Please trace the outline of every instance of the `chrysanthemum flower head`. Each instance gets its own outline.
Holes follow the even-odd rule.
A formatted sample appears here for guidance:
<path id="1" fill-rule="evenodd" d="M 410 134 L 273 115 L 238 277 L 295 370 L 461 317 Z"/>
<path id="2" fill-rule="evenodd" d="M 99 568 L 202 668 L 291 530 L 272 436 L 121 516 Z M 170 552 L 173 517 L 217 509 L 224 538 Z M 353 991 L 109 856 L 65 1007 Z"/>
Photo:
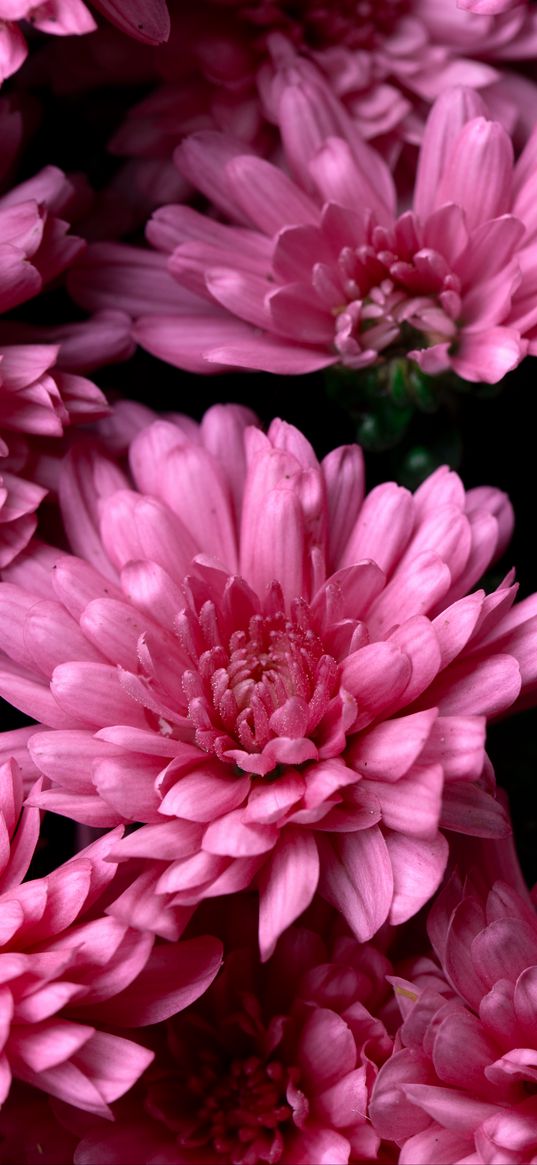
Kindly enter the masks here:
<path id="1" fill-rule="evenodd" d="M 102 1158 L 108 1163 L 154 1159 L 191 1165 L 250 1165 L 323 1161 L 344 1165 L 349 1161 L 376 1161 L 380 1141 L 367 1117 L 369 1096 L 379 1068 L 392 1051 L 392 1041 L 383 1022 L 383 1009 L 391 993 L 385 976 L 392 970 L 388 959 L 372 946 L 359 944 L 349 934 L 331 938 L 326 924 L 322 935 L 307 926 L 290 927 L 269 963 L 261 966 L 255 952 L 255 923 L 240 896 L 211 915 L 222 938 L 232 913 L 236 921 L 234 941 L 227 941 L 223 971 L 201 1001 L 152 1032 L 155 1060 L 131 1094 L 114 1107 L 115 1126 L 96 1121 L 89 1125 L 75 1154 L 80 1165 Z"/>
<path id="2" fill-rule="evenodd" d="M 537 1049 L 537 915 L 528 894 L 520 894 L 507 882 L 497 881 L 485 895 L 468 883 L 465 888 L 452 880 L 440 896 L 430 915 L 429 932 L 440 967 L 429 960 L 420 962 L 407 981 L 395 977 L 393 986 L 404 1017 L 397 1041 L 399 1049 L 380 1074 L 371 1105 L 372 1123 L 380 1135 L 392 1139 L 401 1146 L 399 1162 L 420 1165 L 434 1158 L 449 1161 L 470 1160 L 480 1165 L 493 1161 L 517 1165 L 537 1159 L 537 1107 L 535 1096 Z"/>
<path id="3" fill-rule="evenodd" d="M 320 80 L 290 68 L 279 95 L 279 122 L 285 154 L 285 169 L 257 157 L 229 135 L 206 132 L 190 136 L 175 154 L 182 173 L 212 201 L 229 226 L 184 206 L 165 207 L 154 215 L 146 233 L 156 248 L 169 254 L 169 269 L 190 297 L 198 296 L 182 314 L 142 315 L 135 326 L 135 338 L 153 353 L 179 366 L 200 368 L 200 353 L 208 370 L 224 364 L 295 375 L 338 364 L 357 370 L 404 355 L 432 375 L 450 370 L 468 381 L 497 382 L 534 347 L 535 218 L 532 191 L 537 137 L 533 136 L 516 164 L 510 139 L 500 124 L 489 119 L 480 98 L 472 90 L 454 89 L 441 96 L 429 116 L 420 154 L 412 209 L 398 207 L 392 175 L 381 157 L 362 141 L 346 112 Z M 83 267 L 73 285 L 82 302 L 94 302 Z M 193 364 L 193 335 L 199 350 Z"/>
<path id="4" fill-rule="evenodd" d="M 493 836 L 508 828 L 484 759 L 485 723 L 535 684 L 535 599 L 511 609 L 515 591 L 509 579 L 492 595 L 470 591 L 510 534 L 511 516 L 506 496 L 488 487 L 466 493 L 458 477 L 446 469 L 435 474 L 413 495 L 391 483 L 379 487 L 364 499 L 362 455 L 354 445 L 335 450 L 320 464 L 302 433 L 278 420 L 264 436 L 245 409 L 216 405 L 198 426 L 187 418 L 142 425 L 130 446 L 130 481 L 116 464 L 85 444 L 71 453 L 60 485 L 66 529 L 77 558 L 37 545 L 7 570 L 0 590 L 3 649 L 1 693 L 47 728 L 25 738 L 36 768 L 53 783 L 31 801 L 101 828 L 123 821 L 145 824 L 113 847 L 112 856 L 131 861 L 136 878 L 112 908 L 118 916 L 174 937 L 173 910 L 256 883 L 261 895 L 260 937 L 263 954 L 268 957 L 280 933 L 307 907 L 317 886 L 341 910 L 362 942 L 388 918 L 396 924 L 412 915 L 432 895 L 442 876 L 449 847 L 440 827 Z"/>
<path id="5" fill-rule="evenodd" d="M 117 1032 L 159 1022 L 196 999 L 215 977 L 221 963 L 221 942 L 208 936 L 172 944 L 155 944 L 153 935 L 129 927 L 104 913 L 106 890 L 116 871 L 109 852 L 118 835 L 109 834 L 45 877 L 20 883 L 27 869 L 37 837 L 33 810 L 29 809 L 20 825 L 0 885 L 0 1000 L 2 1021 L 0 1032 L 0 1105 L 7 1098 L 13 1077 L 83 1110 L 111 1119 L 110 1104 L 131 1087 L 154 1057 L 149 1049 Z M 13 812 L 20 789 L 15 778 L 10 784 L 7 764 L 2 768 L 0 832 L 3 848 L 9 832 L 13 832 Z"/>

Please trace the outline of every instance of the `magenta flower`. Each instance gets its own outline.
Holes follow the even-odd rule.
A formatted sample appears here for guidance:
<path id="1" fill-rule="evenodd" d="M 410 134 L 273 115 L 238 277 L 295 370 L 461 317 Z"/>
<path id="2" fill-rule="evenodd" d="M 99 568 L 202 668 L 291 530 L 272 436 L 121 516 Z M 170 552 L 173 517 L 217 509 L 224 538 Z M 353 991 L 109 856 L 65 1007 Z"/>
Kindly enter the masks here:
<path id="1" fill-rule="evenodd" d="M 333 93 L 342 101 L 361 134 L 395 159 L 404 140 L 415 145 L 422 136 L 426 111 L 436 98 L 454 85 L 463 84 L 483 92 L 509 130 L 522 128 L 528 134 L 535 123 L 537 88 L 530 80 L 506 68 L 512 61 L 532 59 L 537 47 L 537 22 L 532 4 L 517 2 L 516 10 L 499 17 L 463 13 L 453 0 L 440 4 L 435 0 L 377 0 L 361 4 L 360 12 L 350 0 L 333 0 L 329 5 L 305 0 L 290 5 L 282 2 L 218 2 L 203 0 L 195 6 L 176 8 L 169 45 L 156 62 L 165 82 L 132 108 L 112 140 L 112 148 L 122 156 L 167 160 L 182 137 L 196 128 L 222 128 L 267 154 L 275 147 L 280 81 L 290 63 L 307 75 L 323 77 Z"/>
<path id="2" fill-rule="evenodd" d="M 136 1088 L 114 1108 L 115 1125 L 95 1122 L 76 1149 L 77 1165 L 98 1161 L 111 1165 L 155 1160 L 184 1165 L 256 1165 L 263 1162 L 285 1165 L 322 1161 L 343 1165 L 350 1161 L 376 1161 L 379 1141 L 367 1118 L 368 1099 L 379 1067 L 390 1053 L 393 1045 L 380 1016 L 389 991 L 385 978 L 391 969 L 387 958 L 372 946 L 361 946 L 351 937 L 328 938 L 326 924 L 321 938 L 315 930 L 290 927 L 269 963 L 263 967 L 252 953 L 255 930 L 240 898 L 232 901 L 223 916 L 229 928 L 230 914 L 234 922 L 222 973 L 201 1001 L 153 1033 L 156 1058 Z"/>
<path id="3" fill-rule="evenodd" d="M 400 1049 L 380 1072 L 370 1111 L 374 1127 L 380 1135 L 394 1140 L 401 1146 L 400 1165 L 424 1165 L 432 1160 L 488 1165 L 492 1162 L 520 1165 L 537 1160 L 537 1106 L 534 1093 L 537 1070 L 537 918 L 532 903 L 504 882 L 497 882 L 487 896 L 449 884 L 431 912 L 429 931 L 441 969 L 430 961 L 418 965 L 415 983 L 395 978 L 395 992 L 404 1018 L 398 1037 Z"/>
<path id="4" fill-rule="evenodd" d="M 274 421 L 267 436 L 247 424 L 252 416 L 240 408 L 216 406 L 198 427 L 187 418 L 144 426 L 130 445 L 133 486 L 113 462 L 83 445 L 72 452 L 60 485 L 66 529 L 77 558 L 38 545 L 6 570 L 0 591 L 3 652 L 0 692 L 48 729 L 24 738 L 36 767 L 53 785 L 30 800 L 87 824 L 105 827 L 121 821 L 146 824 L 113 846 L 113 858 L 132 859 L 133 882 L 112 908 L 117 916 L 172 938 L 179 918 L 203 897 L 230 893 L 255 882 L 261 894 L 260 938 L 263 955 L 269 956 L 279 935 L 309 904 L 317 886 L 341 910 L 361 942 L 373 935 L 386 918 L 396 924 L 415 913 L 440 884 L 448 848 L 439 826 L 489 836 L 508 828 L 484 759 L 485 720 L 512 705 L 522 689 L 530 699 L 536 680 L 534 598 L 510 610 L 516 592 L 509 579 L 493 594 L 467 594 L 505 543 L 512 523 L 506 496 L 488 487 L 465 493 L 458 476 L 442 469 L 413 495 L 391 483 L 376 488 L 364 502 L 362 458 L 357 446 L 334 450 L 320 466 L 306 439 L 289 425 Z"/>
<path id="5" fill-rule="evenodd" d="M 510 140 L 502 127 L 485 116 L 479 97 L 470 90 L 449 91 L 432 109 L 422 144 L 412 209 L 398 214 L 392 177 L 382 158 L 363 143 L 343 108 L 319 82 L 305 81 L 300 73 L 280 91 L 279 120 L 289 174 L 254 155 L 226 135 L 210 133 L 193 134 L 175 153 L 182 173 L 206 195 L 233 225 L 225 225 L 184 206 L 166 207 L 156 213 L 146 232 L 153 245 L 170 255 L 169 270 L 188 293 L 206 301 L 202 308 L 142 316 L 135 325 L 134 336 L 151 352 L 179 366 L 192 367 L 192 335 L 209 371 L 214 364 L 298 374 L 340 363 L 355 370 L 404 354 L 432 375 L 450 369 L 468 381 L 497 382 L 534 347 L 537 312 L 535 292 L 535 220 L 533 190 L 537 136 L 533 136 L 515 165 Z M 82 279 L 81 302 L 101 302 Z"/>
<path id="6" fill-rule="evenodd" d="M 103 895 L 116 870 L 109 853 L 117 834 L 110 834 L 46 877 L 16 885 L 26 870 L 32 821 L 19 828 L 7 887 L 5 873 L 2 878 L 0 952 L 2 1015 L 0 1074 L 0 1104 L 8 1097 L 12 1076 L 84 1110 L 111 1118 L 109 1105 L 134 1084 L 154 1056 L 148 1049 L 107 1029 L 130 1029 L 160 1021 L 195 1000 L 213 980 L 221 961 L 221 943 L 206 936 L 183 943 L 154 945 L 154 936 L 131 929 L 100 912 Z M 11 828 L 12 811 L 3 767 L 2 807 L 7 808 L 6 827 Z"/>

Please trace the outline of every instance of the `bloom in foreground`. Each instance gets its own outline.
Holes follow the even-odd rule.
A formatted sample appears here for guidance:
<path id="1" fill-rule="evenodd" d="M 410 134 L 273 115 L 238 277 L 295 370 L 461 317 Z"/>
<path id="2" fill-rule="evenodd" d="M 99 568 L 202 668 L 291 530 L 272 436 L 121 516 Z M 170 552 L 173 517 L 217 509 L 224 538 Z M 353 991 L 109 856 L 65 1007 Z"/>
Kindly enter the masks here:
<path id="1" fill-rule="evenodd" d="M 241 897 L 231 900 L 222 915 L 227 929 L 226 956 L 221 974 L 202 1000 L 171 1021 L 153 1029 L 151 1046 L 156 1049 L 156 1058 L 137 1086 L 114 1109 L 115 1125 L 98 1122 L 83 1138 L 74 1156 L 78 1165 L 100 1162 L 113 1165 L 161 1160 L 170 1165 L 258 1165 L 263 1162 L 285 1165 L 325 1161 L 333 1165 L 376 1160 L 379 1140 L 367 1117 L 368 1099 L 379 1067 L 391 1052 L 393 1044 L 382 1021 L 382 1012 L 390 993 L 385 977 L 391 969 L 388 959 L 372 946 L 360 945 L 350 936 L 330 938 L 325 917 L 322 939 L 315 929 L 290 927 L 269 963 L 261 966 L 255 954 L 255 924 Z"/>
<path id="2" fill-rule="evenodd" d="M 0 1037 L 0 1105 L 9 1094 L 12 1078 L 28 1083 L 82 1110 L 111 1118 L 109 1104 L 128 1090 L 151 1062 L 153 1053 L 132 1040 L 132 1029 L 165 1019 L 197 998 L 212 981 L 221 964 L 221 942 L 207 936 L 173 944 L 156 943 L 152 934 L 131 930 L 123 923 L 101 913 L 101 901 L 117 867 L 109 857 L 115 834 L 107 835 L 46 877 L 16 885 L 25 872 L 31 852 L 29 837 L 33 810 L 15 841 L 9 866 L 3 875 L 0 899 L 0 966 L 2 1023 Z M 2 766 L 2 809 L 7 811 L 5 826 L 10 830 L 13 803 L 17 797 L 17 783 L 9 799 L 9 765 Z M 129 1039 L 117 1034 L 118 1029 L 129 1029 Z"/>
<path id="3" fill-rule="evenodd" d="M 448 1162 L 470 1161 L 476 1165 L 520 1165 L 537 1160 L 537 1100 L 534 1089 L 537 1076 L 537 917 L 532 902 L 501 880 L 486 895 L 449 883 L 430 914 L 429 933 L 441 967 L 428 960 L 419 966 L 415 981 L 393 980 L 404 1019 L 397 1038 L 400 1048 L 380 1073 L 371 1106 L 372 1119 L 381 1136 L 392 1138 L 401 1146 L 400 1165 L 425 1165 L 432 1160 Z"/>
<path id="4" fill-rule="evenodd" d="M 364 500 L 362 455 L 355 445 L 335 450 L 320 464 L 300 431 L 276 420 L 265 437 L 242 408 L 216 405 L 198 426 L 188 418 L 144 424 L 130 445 L 131 480 L 110 460 L 83 444 L 71 452 L 60 485 L 66 530 L 78 558 L 36 545 L 6 570 L 0 590 L 2 646 L 0 693 L 47 728 L 24 738 L 37 770 L 53 782 L 31 801 L 100 828 L 123 822 L 145 823 L 112 847 L 113 858 L 132 860 L 134 882 L 111 908 L 117 916 L 172 938 L 175 932 L 170 910 L 256 884 L 261 894 L 260 938 L 263 955 L 269 956 L 279 935 L 308 906 L 317 886 L 342 911 L 360 942 L 371 937 L 387 918 L 397 924 L 417 911 L 440 884 L 449 847 L 439 827 L 492 836 L 508 828 L 484 759 L 485 718 L 502 712 L 535 682 L 535 598 L 511 610 L 516 588 L 507 580 L 494 594 L 467 593 L 505 543 L 511 528 L 510 504 L 497 489 L 465 491 L 458 477 L 444 468 L 413 495 L 392 483 L 380 486 Z"/>
<path id="5" fill-rule="evenodd" d="M 229 135 L 206 132 L 188 137 L 175 154 L 181 173 L 208 197 L 232 225 L 225 225 L 186 206 L 169 206 L 157 211 L 146 231 L 150 242 L 169 255 L 169 270 L 187 292 L 205 302 L 188 315 L 141 316 L 133 332 L 141 346 L 177 365 L 191 368 L 194 342 L 209 371 L 217 364 L 296 375 L 339 363 L 354 370 L 404 354 L 431 375 L 450 369 L 467 381 L 497 382 L 534 347 L 537 317 L 535 246 L 537 223 L 533 194 L 537 141 L 535 133 L 515 165 L 509 136 L 499 124 L 488 119 L 480 98 L 472 90 L 451 90 L 438 100 L 430 114 L 421 148 L 412 209 L 398 214 L 393 178 L 382 158 L 363 142 L 342 106 L 320 82 L 306 81 L 291 71 L 279 99 L 279 123 L 289 174 L 253 154 Z M 79 299 L 86 303 L 85 275 Z"/>

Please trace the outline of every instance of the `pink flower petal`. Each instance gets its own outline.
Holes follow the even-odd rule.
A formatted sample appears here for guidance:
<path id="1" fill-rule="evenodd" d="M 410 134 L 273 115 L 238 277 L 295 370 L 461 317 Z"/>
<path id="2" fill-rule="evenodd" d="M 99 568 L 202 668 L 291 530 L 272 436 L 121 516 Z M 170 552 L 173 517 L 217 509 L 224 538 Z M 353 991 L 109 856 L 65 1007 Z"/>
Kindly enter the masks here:
<path id="1" fill-rule="evenodd" d="M 359 941 L 364 942 L 377 931 L 386 919 L 392 903 L 393 887 L 392 867 L 387 847 L 381 832 L 377 825 L 352 834 L 340 834 L 331 843 L 323 838 L 318 839 L 321 862 L 320 891 L 344 916 Z"/>
<path id="2" fill-rule="evenodd" d="M 319 876 L 319 857 L 316 843 L 311 833 L 288 826 L 263 871 L 260 883 L 259 940 L 262 960 L 270 958 L 280 934 L 308 907 L 316 890 Z"/>

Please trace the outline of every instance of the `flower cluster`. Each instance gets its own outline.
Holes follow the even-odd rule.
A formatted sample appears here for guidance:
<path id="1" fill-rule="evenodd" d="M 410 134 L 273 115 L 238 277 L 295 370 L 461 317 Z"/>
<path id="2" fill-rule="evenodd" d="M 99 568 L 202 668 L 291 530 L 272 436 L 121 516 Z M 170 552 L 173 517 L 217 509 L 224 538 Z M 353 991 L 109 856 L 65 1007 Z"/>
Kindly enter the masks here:
<path id="1" fill-rule="evenodd" d="M 534 516 L 533 437 L 515 401 L 537 347 L 537 13 L 531 0 L 199 0 L 94 0 L 95 17 L 81 0 L 0 1 L 0 256 L 0 691 L 6 718 L 0 737 L 0 1165 L 426 1165 L 520 1165 L 537 1161 L 537 928 L 529 844 L 535 833 L 532 719 L 510 718 L 537 705 L 537 577 L 525 564 L 524 504 Z M 519 523 L 520 596 L 508 549 L 514 526 L 511 490 Z"/>

